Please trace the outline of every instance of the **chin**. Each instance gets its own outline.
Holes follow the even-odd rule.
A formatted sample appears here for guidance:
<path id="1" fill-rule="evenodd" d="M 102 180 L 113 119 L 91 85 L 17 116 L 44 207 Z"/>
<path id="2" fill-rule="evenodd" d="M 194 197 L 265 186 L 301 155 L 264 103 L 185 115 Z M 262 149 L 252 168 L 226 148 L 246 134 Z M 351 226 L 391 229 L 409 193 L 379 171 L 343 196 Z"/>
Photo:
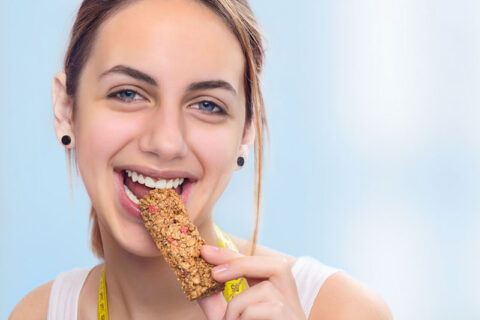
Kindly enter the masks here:
<path id="1" fill-rule="evenodd" d="M 119 246 L 125 251 L 130 254 L 141 257 L 147 258 L 152 258 L 161 256 L 161 253 L 155 244 L 149 233 L 144 229 L 142 233 L 137 232 L 134 234 L 130 233 L 116 240 Z"/>

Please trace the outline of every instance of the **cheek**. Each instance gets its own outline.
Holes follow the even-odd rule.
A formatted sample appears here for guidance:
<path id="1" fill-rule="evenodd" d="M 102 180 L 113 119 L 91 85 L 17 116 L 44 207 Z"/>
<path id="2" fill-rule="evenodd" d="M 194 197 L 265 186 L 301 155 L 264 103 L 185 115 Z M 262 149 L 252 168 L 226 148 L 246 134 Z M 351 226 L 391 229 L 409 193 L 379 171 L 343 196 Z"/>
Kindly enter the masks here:
<path id="1" fill-rule="evenodd" d="M 190 145 L 196 155 L 199 159 L 206 175 L 225 173 L 231 173 L 234 167 L 233 163 L 236 156 L 236 151 L 238 147 L 238 129 L 234 126 L 225 125 L 213 129 L 209 128 L 204 130 L 196 130 L 191 132 L 189 136 Z"/>
<path id="2" fill-rule="evenodd" d="M 76 148 L 77 158 L 81 171 L 84 168 L 89 170 L 93 169 L 94 171 L 103 169 L 109 164 L 111 159 L 131 138 L 135 133 L 135 131 L 138 126 L 135 120 L 126 117 L 120 113 L 115 113 L 104 111 L 85 113 L 78 121 L 76 136 L 77 136 L 77 143 Z M 100 172 L 94 173 L 99 174 Z"/>
<path id="3" fill-rule="evenodd" d="M 210 212 L 228 184 L 235 168 L 234 164 L 236 160 L 239 137 L 238 129 L 230 123 L 229 125 L 200 129 L 199 127 L 191 128 L 188 132 L 188 143 L 192 152 L 202 168 L 203 172 L 195 190 L 201 190 L 201 192 L 194 192 L 193 197 L 196 200 L 189 203 L 189 213 L 196 217 L 196 223 L 202 223 L 201 217 L 206 217 L 208 212 Z"/>

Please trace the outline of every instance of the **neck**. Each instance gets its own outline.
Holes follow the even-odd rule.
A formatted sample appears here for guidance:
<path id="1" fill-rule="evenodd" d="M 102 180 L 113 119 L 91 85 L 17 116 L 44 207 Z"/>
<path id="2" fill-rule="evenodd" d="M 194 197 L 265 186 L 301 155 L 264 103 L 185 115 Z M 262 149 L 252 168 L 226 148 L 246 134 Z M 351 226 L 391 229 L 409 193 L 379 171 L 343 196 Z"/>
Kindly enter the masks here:
<path id="1" fill-rule="evenodd" d="M 104 251 L 106 284 L 107 288 L 107 296 L 110 318 L 119 319 L 135 319 L 140 318 L 145 319 L 149 317 L 156 318 L 161 314 L 163 318 L 174 318 L 179 315 L 179 309 L 187 314 L 193 310 L 198 307 L 198 303 L 188 301 L 180 285 L 173 272 L 165 261 L 162 256 L 154 257 L 143 257 L 135 255 L 119 246 L 117 242 L 100 226 Z M 217 245 L 217 238 L 211 219 L 197 226 L 202 237 L 208 244 Z"/>

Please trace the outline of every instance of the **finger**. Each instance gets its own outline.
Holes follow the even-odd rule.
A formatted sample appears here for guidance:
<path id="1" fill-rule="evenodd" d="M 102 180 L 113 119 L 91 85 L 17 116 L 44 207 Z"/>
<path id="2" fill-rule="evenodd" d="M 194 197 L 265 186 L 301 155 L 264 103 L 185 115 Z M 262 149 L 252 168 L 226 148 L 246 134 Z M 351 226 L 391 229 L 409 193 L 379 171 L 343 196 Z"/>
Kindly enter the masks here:
<path id="1" fill-rule="evenodd" d="M 288 261 L 283 258 L 267 256 L 244 256 L 229 261 L 223 264 L 215 266 L 212 270 L 212 274 L 215 280 L 221 282 L 225 282 L 243 276 L 248 278 L 265 279 L 269 279 L 279 284 L 288 285 L 294 284 L 294 279 Z"/>
<path id="2" fill-rule="evenodd" d="M 226 248 L 217 247 L 209 245 L 205 245 L 201 247 L 201 255 L 206 261 L 215 265 L 219 265 L 227 263 L 227 262 L 240 257 L 245 256 L 230 249 Z M 246 279 L 248 286 L 252 286 L 263 280 Z"/>
<path id="3" fill-rule="evenodd" d="M 289 291 L 288 289 L 293 287 L 296 291 L 296 285 L 291 270 L 290 265 L 285 257 L 271 256 L 246 256 L 229 249 L 216 247 L 208 245 L 204 245 L 201 249 L 202 256 L 210 263 L 217 265 L 212 271 L 212 275 L 217 281 L 224 282 L 242 277 L 246 277 L 249 286 L 253 286 L 262 281 L 269 278 L 282 290 Z"/>
<path id="4" fill-rule="evenodd" d="M 217 247 L 208 245 L 201 246 L 201 256 L 208 262 L 215 265 L 223 264 L 233 259 L 245 256 L 241 254 L 230 249 L 226 248 Z"/>
<path id="5" fill-rule="evenodd" d="M 284 319 L 292 319 L 290 313 L 284 308 L 284 304 L 279 301 L 269 301 L 248 306 L 240 316 L 240 320 L 260 320 L 273 319 L 277 320 Z"/>
<path id="6" fill-rule="evenodd" d="M 223 296 L 222 292 L 221 292 L 202 298 L 198 299 L 197 301 L 205 315 L 208 320 L 218 320 L 223 319 L 227 306 L 227 304 Z"/>
<path id="7" fill-rule="evenodd" d="M 225 315 L 225 320 L 237 319 L 242 313 L 249 305 L 261 303 L 269 301 L 282 301 L 284 298 L 274 285 L 269 281 L 263 281 L 255 286 L 254 286 L 247 290 L 242 292 L 236 296 L 228 303 L 227 308 Z"/>
<path id="8" fill-rule="evenodd" d="M 262 280 L 269 279 L 277 288 L 279 290 L 285 294 L 286 298 L 294 299 L 298 296 L 297 292 L 295 280 L 291 271 L 288 261 L 284 258 L 268 256 L 245 256 L 228 261 L 228 263 L 216 266 L 212 270 L 212 275 L 214 279 L 220 282 L 224 282 L 241 277 L 246 277 L 251 285 L 251 279 Z"/>
<path id="9" fill-rule="evenodd" d="M 223 270 L 225 266 L 235 266 L 237 270 L 239 268 L 247 272 L 244 276 L 255 278 L 268 278 L 274 276 L 279 276 L 287 273 L 291 273 L 289 262 L 285 257 L 263 256 L 246 256 L 227 248 L 223 248 L 207 245 L 201 247 L 202 258 L 215 265 L 222 265 L 222 268 L 218 268 L 214 271 Z"/>

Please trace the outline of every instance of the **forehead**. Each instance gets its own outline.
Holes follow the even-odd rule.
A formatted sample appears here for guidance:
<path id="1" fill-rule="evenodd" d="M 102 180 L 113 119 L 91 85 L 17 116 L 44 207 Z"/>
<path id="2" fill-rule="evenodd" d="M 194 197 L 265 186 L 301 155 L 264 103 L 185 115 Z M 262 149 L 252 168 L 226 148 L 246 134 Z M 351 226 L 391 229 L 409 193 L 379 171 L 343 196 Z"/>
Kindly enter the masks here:
<path id="1" fill-rule="evenodd" d="M 108 18 L 99 29 L 95 43 L 89 59 L 94 71 L 99 74 L 113 66 L 121 64 L 135 67 L 146 72 L 159 82 L 161 86 L 178 85 L 209 78 L 220 78 L 229 82 L 240 92 L 243 84 L 244 58 L 240 44 L 233 33 L 222 19 L 211 9 L 195 0 L 143 0 L 128 5 Z"/>

